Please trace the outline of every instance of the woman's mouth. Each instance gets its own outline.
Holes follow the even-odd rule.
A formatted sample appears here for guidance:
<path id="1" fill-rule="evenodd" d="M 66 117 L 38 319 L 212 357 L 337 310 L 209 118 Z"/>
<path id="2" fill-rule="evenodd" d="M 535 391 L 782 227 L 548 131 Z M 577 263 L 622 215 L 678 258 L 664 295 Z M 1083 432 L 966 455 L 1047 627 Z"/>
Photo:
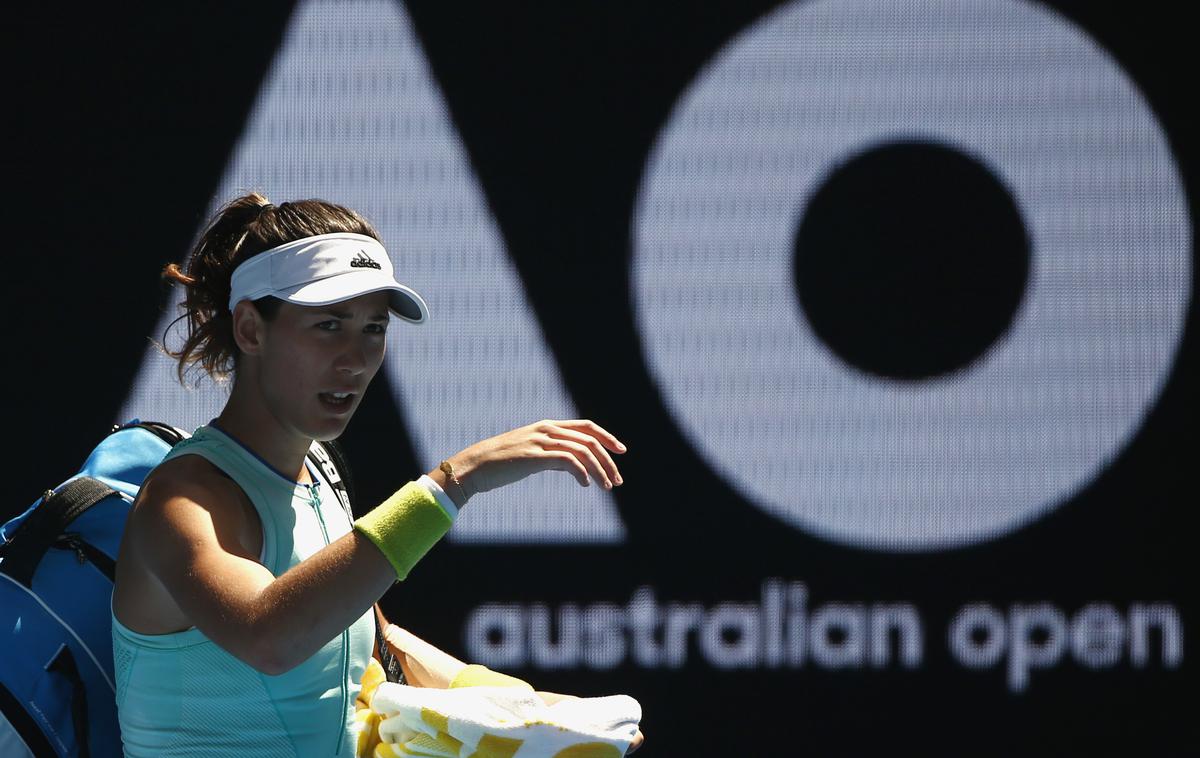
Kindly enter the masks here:
<path id="1" fill-rule="evenodd" d="M 324 392 L 319 394 L 319 398 L 322 404 L 328 409 L 336 413 L 341 413 L 349 410 L 354 397 L 354 393 L 339 392 Z"/>

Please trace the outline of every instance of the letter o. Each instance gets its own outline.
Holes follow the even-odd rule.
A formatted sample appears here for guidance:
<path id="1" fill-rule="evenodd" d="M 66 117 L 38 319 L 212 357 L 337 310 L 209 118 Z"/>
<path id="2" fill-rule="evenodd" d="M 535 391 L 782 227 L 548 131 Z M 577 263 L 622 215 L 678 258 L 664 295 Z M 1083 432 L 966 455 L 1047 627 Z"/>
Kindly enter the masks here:
<path id="1" fill-rule="evenodd" d="M 1005 652 L 1007 636 L 1007 624 L 1002 613 L 988 604 L 972 604 L 961 609 L 952 621 L 949 630 L 949 643 L 952 654 L 965 667 L 977 669 L 987 668 L 997 664 Z M 987 632 L 983 642 L 976 642 L 973 638 L 973 634 L 977 629 Z"/>
<path id="2" fill-rule="evenodd" d="M 473 610 L 468 617 L 464 629 L 465 642 L 470 658 L 484 665 L 502 668 L 518 668 L 526 665 L 528 654 L 525 631 L 525 616 L 521 605 L 488 603 Z M 500 637 L 494 643 L 491 638 L 494 633 Z"/>
<path id="3" fill-rule="evenodd" d="M 682 95 L 647 160 L 633 219 L 632 299 L 645 362 L 682 434 L 711 468 L 751 503 L 788 525 L 835 542 L 873 549 L 911 551 L 966 545 L 997 538 L 1057 508 L 1094 480 L 1127 445 L 1162 392 L 1178 350 L 1190 291 L 1190 224 L 1183 186 L 1165 136 L 1142 94 L 1110 54 L 1083 30 L 1049 8 L 1012 0 L 913 0 L 894 2 L 792 2 L 759 19 L 720 50 Z M 1031 241 L 1030 281 L 1009 329 L 975 361 L 949 374 L 914 384 L 864 374 L 842 362 L 807 325 L 793 289 L 791 241 L 808 199 L 839 164 L 875 145 L 900 140 L 930 141 L 958 150 L 984 165 L 1014 198 Z M 1052 49 L 1054 74 L 1034 64 Z"/>

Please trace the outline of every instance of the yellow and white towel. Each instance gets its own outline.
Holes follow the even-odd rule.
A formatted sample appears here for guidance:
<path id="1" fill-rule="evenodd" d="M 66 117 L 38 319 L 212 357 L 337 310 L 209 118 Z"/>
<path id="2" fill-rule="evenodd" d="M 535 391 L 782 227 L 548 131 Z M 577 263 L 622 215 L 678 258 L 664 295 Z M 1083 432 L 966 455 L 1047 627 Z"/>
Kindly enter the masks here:
<path id="1" fill-rule="evenodd" d="M 369 703 L 373 718 L 363 717 L 365 729 L 376 727 L 380 742 L 373 751 L 377 758 L 417 756 L 435 758 L 621 758 L 637 732 L 642 713 L 639 702 L 626 695 L 565 699 L 547 706 L 535 692 L 517 687 L 476 686 L 453 689 L 420 688 L 384 682 L 376 688 Z"/>

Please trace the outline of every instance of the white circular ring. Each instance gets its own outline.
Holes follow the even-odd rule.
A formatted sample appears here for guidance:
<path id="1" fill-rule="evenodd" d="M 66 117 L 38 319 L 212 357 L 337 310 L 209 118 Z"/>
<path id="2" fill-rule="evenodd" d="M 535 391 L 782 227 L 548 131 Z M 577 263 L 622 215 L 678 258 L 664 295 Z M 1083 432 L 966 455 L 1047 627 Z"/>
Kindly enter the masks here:
<path id="1" fill-rule="evenodd" d="M 1141 93 L 1113 58 L 1086 33 L 1050 9 L 1014 0 L 908 0 L 883 4 L 861 0 L 788 3 L 755 23 L 725 46 L 683 93 L 648 160 L 633 219 L 633 301 L 646 362 L 675 421 L 704 461 L 748 501 L 787 524 L 837 543 L 900 552 L 961 546 L 1005 535 L 1073 498 L 1125 448 L 1156 401 L 1174 363 L 1190 294 L 1190 225 L 1183 187 L 1165 136 Z M 817 338 L 798 305 L 793 285 L 793 236 L 809 199 L 836 167 L 874 145 L 916 139 L 959 149 L 986 167 L 1014 198 L 1031 240 L 1028 287 L 1009 328 L 979 359 L 947 375 L 916 383 L 870 376 L 844 363 Z"/>

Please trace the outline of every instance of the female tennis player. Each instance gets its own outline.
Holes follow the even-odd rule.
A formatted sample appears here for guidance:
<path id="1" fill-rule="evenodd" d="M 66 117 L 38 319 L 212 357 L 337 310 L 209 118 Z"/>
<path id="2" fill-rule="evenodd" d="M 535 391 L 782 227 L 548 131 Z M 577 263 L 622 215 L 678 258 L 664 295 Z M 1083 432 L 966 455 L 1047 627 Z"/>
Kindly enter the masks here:
<path id="1" fill-rule="evenodd" d="M 609 490 L 623 481 L 611 454 L 626 449 L 616 437 L 590 420 L 543 420 L 485 440 L 458 452 L 351 523 L 324 474 L 305 460 L 314 440 L 333 440 L 344 431 L 383 360 L 389 323 L 423 323 L 429 315 L 422 296 L 395 279 L 391 262 L 371 224 L 349 208 L 315 199 L 274 205 L 254 192 L 229 202 L 213 217 L 183 269 L 171 263 L 162 275 L 187 289 L 183 304 L 188 339 L 172 355 L 182 383 L 186 369 L 197 365 L 217 380 L 233 377 L 229 399 L 218 416 L 180 444 L 147 476 L 130 514 L 117 563 L 112 622 L 119 721 L 127 756 L 354 756 L 353 711 L 359 684 L 375 646 L 375 602 L 432 547 L 471 497 L 546 470 L 567 471 L 586 487 L 593 479 Z M 493 684 L 505 675 L 468 666 L 394 626 L 388 638 L 412 684 L 445 687 L 465 672 Z"/>

